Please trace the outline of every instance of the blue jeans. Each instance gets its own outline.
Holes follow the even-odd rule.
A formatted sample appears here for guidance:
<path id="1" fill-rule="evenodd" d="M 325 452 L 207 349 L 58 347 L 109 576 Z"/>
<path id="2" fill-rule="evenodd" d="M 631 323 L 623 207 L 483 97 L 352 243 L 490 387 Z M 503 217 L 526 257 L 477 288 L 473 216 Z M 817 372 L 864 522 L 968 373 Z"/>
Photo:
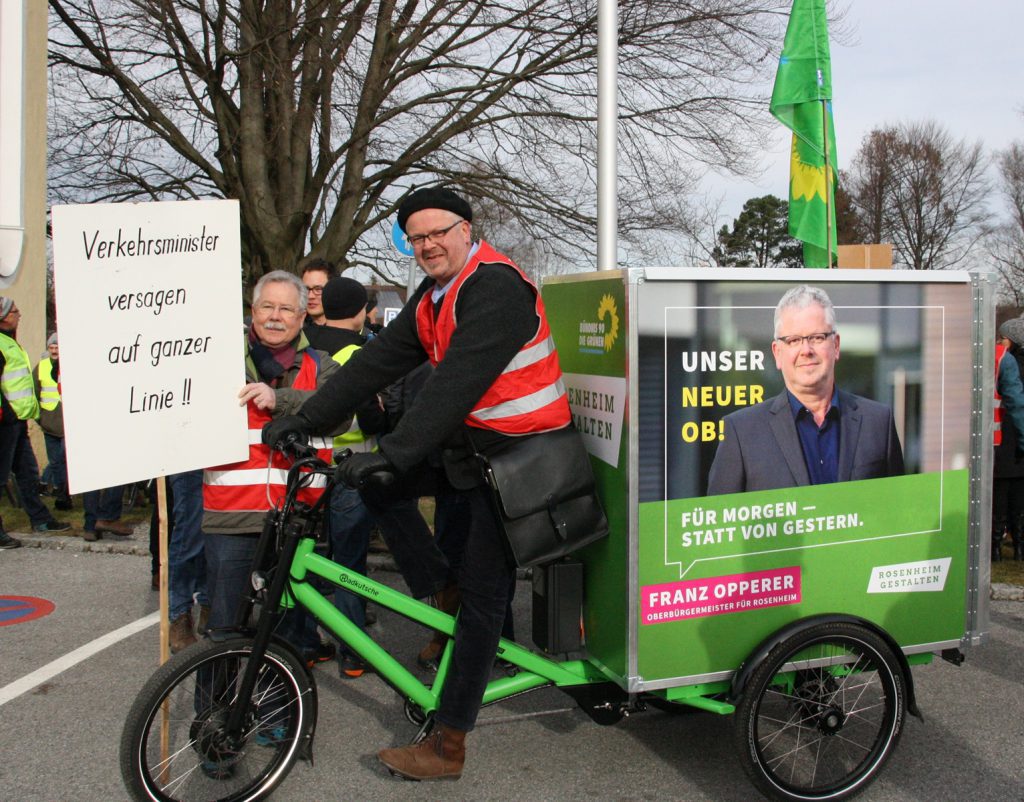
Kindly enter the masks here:
<path id="1" fill-rule="evenodd" d="M 124 485 L 104 489 L 89 491 L 83 494 L 84 522 L 84 529 L 89 531 L 95 530 L 97 520 L 114 521 L 121 519 L 124 490 Z"/>
<path id="2" fill-rule="evenodd" d="M 195 596 L 201 605 L 208 605 L 205 547 L 203 534 L 201 528 L 203 509 L 202 486 L 202 469 L 172 475 L 168 478 L 172 489 L 172 515 L 173 525 L 170 529 L 168 548 L 169 616 L 171 621 L 190 610 Z"/>
<path id="3" fill-rule="evenodd" d="M 204 534 L 207 586 L 210 606 L 209 629 L 232 628 L 245 623 L 238 619 L 239 606 L 249 589 L 253 557 L 258 541 L 256 533 L 249 535 Z M 301 652 L 311 648 L 311 638 L 316 637 L 315 621 L 303 610 L 293 609 L 288 612 L 278 628 L 278 634 L 287 639 Z"/>
<path id="4" fill-rule="evenodd" d="M 0 488 L 5 487 L 13 472 L 17 483 L 22 506 L 28 516 L 33 527 L 39 526 L 53 519 L 52 515 L 39 498 L 39 468 L 29 440 L 26 421 L 19 420 L 13 423 L 0 425 Z"/>
<path id="5" fill-rule="evenodd" d="M 65 500 L 69 499 L 66 463 L 65 442 L 63 437 L 58 437 L 44 432 L 44 440 L 48 461 L 49 481 L 55 489 L 55 494 L 58 499 Z"/>
<path id="6" fill-rule="evenodd" d="M 334 488 L 330 501 L 329 533 L 333 560 L 343 566 L 365 575 L 367 566 L 367 555 L 371 526 L 370 514 L 357 490 L 339 485 Z M 335 607 L 361 628 L 365 630 L 365 600 L 339 587 L 334 592 Z"/>

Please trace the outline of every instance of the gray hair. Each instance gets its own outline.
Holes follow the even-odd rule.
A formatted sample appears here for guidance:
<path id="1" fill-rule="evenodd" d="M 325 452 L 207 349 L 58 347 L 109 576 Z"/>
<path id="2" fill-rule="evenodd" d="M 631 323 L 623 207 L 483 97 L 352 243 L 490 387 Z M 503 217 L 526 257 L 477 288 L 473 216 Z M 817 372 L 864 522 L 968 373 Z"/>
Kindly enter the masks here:
<path id="1" fill-rule="evenodd" d="M 306 287 L 298 277 L 292 273 L 282 270 L 274 270 L 262 276 L 255 285 L 253 292 L 253 306 L 257 305 L 261 297 L 262 291 L 265 285 L 271 283 L 284 283 L 289 284 L 297 291 L 299 298 L 299 311 L 306 311 L 308 302 L 308 291 Z"/>
<path id="2" fill-rule="evenodd" d="M 829 296 L 822 289 L 806 285 L 801 285 L 791 289 L 784 294 L 778 303 L 774 315 L 774 337 L 780 337 L 781 318 L 783 311 L 790 308 L 803 309 L 813 304 L 821 307 L 825 314 L 826 323 L 831 331 L 836 329 L 834 308 Z"/>

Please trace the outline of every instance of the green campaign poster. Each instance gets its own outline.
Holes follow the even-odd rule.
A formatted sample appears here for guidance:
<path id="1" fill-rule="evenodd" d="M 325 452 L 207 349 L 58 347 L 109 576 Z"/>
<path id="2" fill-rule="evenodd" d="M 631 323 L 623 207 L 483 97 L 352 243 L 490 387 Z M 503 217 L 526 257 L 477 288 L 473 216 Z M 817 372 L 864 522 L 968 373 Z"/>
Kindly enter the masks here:
<path id="1" fill-rule="evenodd" d="M 968 594 L 973 570 L 970 542 L 972 488 L 977 488 L 982 439 L 972 425 L 985 395 L 976 388 L 976 283 L 965 273 L 921 275 L 891 272 L 647 268 L 555 278 L 542 291 L 576 423 L 587 444 L 611 526 L 610 537 L 584 550 L 586 648 L 592 660 L 631 691 L 726 680 L 762 640 L 791 623 L 818 614 L 846 614 L 867 620 L 890 635 L 907 654 L 958 646 L 969 628 Z M 820 300 L 776 313 L 782 297 L 806 282 L 823 293 L 829 314 Z M 814 411 L 808 387 L 830 389 Z"/>
<path id="2" fill-rule="evenodd" d="M 793 331 L 776 331 L 776 307 L 783 295 L 802 281 L 731 280 L 717 277 L 640 282 L 637 295 L 638 420 L 657 423 L 638 427 L 638 501 L 635 672 L 645 684 L 683 676 L 721 677 L 737 667 L 761 640 L 789 622 L 819 613 L 846 613 L 873 621 L 908 650 L 959 641 L 964 631 L 968 543 L 971 377 L 970 282 L 840 279 L 851 270 L 813 278 L 832 306 L 834 321 L 822 316 L 801 328 L 788 306 L 782 319 Z M 823 421 L 807 429 L 808 411 L 799 400 L 812 377 L 819 388 L 830 374 L 834 393 Z"/>

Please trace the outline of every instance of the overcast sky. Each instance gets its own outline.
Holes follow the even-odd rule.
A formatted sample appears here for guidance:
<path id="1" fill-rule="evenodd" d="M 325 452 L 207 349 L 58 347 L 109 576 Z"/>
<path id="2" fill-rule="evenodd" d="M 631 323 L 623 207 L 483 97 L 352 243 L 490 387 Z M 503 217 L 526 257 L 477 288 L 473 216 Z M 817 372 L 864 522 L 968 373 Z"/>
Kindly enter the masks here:
<path id="1" fill-rule="evenodd" d="M 887 123 L 936 119 L 958 138 L 981 139 L 987 150 L 1004 147 L 1014 139 L 1024 139 L 1024 2 L 1016 0 L 850 0 L 848 22 L 854 41 L 849 45 L 832 44 L 833 106 L 840 169 L 847 169 L 866 132 Z M 764 155 L 765 174 L 755 182 L 709 178 L 707 188 L 726 193 L 722 212 L 732 221 L 748 198 L 766 194 L 788 198 L 789 134 L 779 123 L 776 147 Z"/>

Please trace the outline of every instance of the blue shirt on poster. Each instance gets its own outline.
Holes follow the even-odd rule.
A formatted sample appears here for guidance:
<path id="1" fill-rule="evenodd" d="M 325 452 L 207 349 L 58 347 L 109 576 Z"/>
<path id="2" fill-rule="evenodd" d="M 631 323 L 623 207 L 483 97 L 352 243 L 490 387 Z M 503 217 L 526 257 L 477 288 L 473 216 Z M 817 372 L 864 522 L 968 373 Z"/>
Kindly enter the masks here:
<path id="1" fill-rule="evenodd" d="M 815 422 L 813 415 L 794 395 L 787 390 L 788 399 L 800 440 L 804 458 L 812 485 L 831 483 L 838 481 L 838 465 L 840 430 L 840 416 L 838 392 L 834 389 L 829 408 L 820 428 Z"/>

